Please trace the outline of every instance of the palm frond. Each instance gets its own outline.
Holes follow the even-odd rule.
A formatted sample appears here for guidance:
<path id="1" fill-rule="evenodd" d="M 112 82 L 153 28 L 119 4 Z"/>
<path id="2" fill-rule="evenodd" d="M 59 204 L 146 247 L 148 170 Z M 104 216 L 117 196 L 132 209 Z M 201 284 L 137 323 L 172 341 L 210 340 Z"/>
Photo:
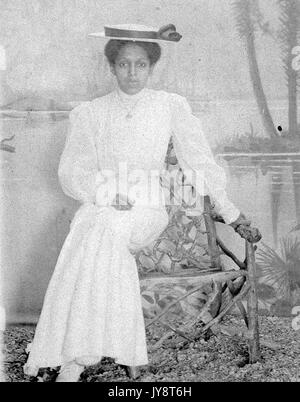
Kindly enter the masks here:
<path id="1" fill-rule="evenodd" d="M 280 254 L 279 254 L 265 243 L 262 243 L 264 249 L 260 249 L 257 253 L 257 262 L 260 272 L 260 276 L 265 281 L 263 282 L 271 286 L 276 290 L 278 297 L 283 298 L 289 295 L 292 288 L 299 283 L 300 287 L 300 241 L 296 238 L 287 237 L 280 240 Z"/>
<path id="2" fill-rule="evenodd" d="M 248 35 L 252 32 L 253 25 L 251 19 L 251 11 L 249 1 L 245 0 L 234 0 L 232 3 L 232 8 L 236 23 L 236 28 L 239 34 L 241 39 L 242 39 Z"/>
<path id="3" fill-rule="evenodd" d="M 291 261 L 299 262 L 300 264 L 300 243 L 297 237 L 290 237 L 288 236 L 280 240 L 281 248 L 281 253 L 283 257 L 286 262 Z"/>

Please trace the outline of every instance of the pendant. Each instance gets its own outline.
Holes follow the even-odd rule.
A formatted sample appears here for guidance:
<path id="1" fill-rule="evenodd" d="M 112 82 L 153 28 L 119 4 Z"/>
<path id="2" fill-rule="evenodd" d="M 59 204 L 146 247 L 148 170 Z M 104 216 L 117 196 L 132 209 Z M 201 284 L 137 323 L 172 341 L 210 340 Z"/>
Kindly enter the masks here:
<path id="1" fill-rule="evenodd" d="M 127 113 L 126 118 L 127 119 L 131 119 L 133 117 L 131 113 L 129 113 L 131 112 Z"/>

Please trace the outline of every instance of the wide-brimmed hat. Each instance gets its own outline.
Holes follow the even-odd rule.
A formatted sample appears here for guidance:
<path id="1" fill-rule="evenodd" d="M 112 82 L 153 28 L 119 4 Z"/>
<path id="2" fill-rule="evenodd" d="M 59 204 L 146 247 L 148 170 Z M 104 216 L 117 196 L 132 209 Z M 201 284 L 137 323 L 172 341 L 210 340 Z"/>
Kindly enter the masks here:
<path id="1" fill-rule="evenodd" d="M 168 41 L 177 42 L 183 37 L 176 31 L 176 27 L 172 24 L 165 25 L 160 28 L 148 27 L 148 26 L 132 24 L 123 24 L 119 25 L 108 25 L 104 26 L 104 31 L 100 32 L 91 33 L 87 36 L 103 38 L 120 40 L 143 41 L 151 42 Z"/>

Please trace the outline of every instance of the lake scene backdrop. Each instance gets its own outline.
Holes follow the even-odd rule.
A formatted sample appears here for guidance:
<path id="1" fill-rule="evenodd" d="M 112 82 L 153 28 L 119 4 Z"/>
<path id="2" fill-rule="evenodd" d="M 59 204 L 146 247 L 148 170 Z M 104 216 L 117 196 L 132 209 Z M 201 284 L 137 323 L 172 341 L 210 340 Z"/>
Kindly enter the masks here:
<path id="1" fill-rule="evenodd" d="M 228 181 L 228 194 L 232 200 L 260 230 L 263 237 L 256 252 L 259 277 L 259 309 L 266 314 L 289 315 L 293 306 L 300 305 L 300 141 L 298 95 L 297 89 L 298 71 L 293 68 L 294 49 L 299 43 L 298 0 L 285 1 L 239 0 L 228 2 L 217 0 L 184 1 L 180 0 L 169 1 L 121 0 L 118 7 L 107 0 L 62 0 L 21 2 L 0 0 L 1 9 L 0 22 L 4 28 L 0 34 L 1 55 L 5 55 L 5 62 L 0 63 L 1 202 L 1 276 L 6 310 L 9 322 L 36 322 L 41 308 L 45 291 L 73 216 L 79 205 L 62 192 L 57 176 L 58 163 L 64 145 L 70 110 L 81 102 L 103 95 L 115 87 L 103 54 L 104 43 L 87 37 L 87 33 L 103 29 L 105 23 L 139 23 L 156 26 L 171 21 L 183 35 L 182 41 L 175 46 L 171 44 L 163 47 L 163 55 L 149 83 L 150 87 L 178 93 L 187 97 L 195 115 L 199 117 L 217 160 L 226 170 Z M 218 230 L 232 250 L 242 258 L 243 254 L 243 243 L 230 228 L 218 224 Z M 152 265 L 150 256 L 142 261 L 145 267 Z M 163 266 L 167 271 L 170 263 L 166 256 Z M 23 26 L 22 34 L 16 26 Z"/>

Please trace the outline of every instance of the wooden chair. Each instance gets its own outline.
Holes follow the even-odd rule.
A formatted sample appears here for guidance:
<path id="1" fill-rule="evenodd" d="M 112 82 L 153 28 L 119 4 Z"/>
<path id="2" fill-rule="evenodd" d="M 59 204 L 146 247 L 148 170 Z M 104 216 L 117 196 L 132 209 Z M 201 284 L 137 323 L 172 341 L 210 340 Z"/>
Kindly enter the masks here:
<path id="1" fill-rule="evenodd" d="M 250 226 L 239 226 L 235 230 L 245 241 L 245 260 L 241 261 L 228 249 L 218 235 L 215 222 L 219 222 L 224 224 L 224 220 L 214 212 L 209 198 L 207 195 L 204 200 L 204 217 L 210 261 L 210 270 L 203 273 L 198 270 L 184 271 L 184 277 L 193 276 L 193 288 L 188 290 L 185 295 L 167 305 L 162 311 L 153 318 L 146 321 L 146 328 L 161 320 L 164 315 L 178 302 L 201 289 L 206 284 L 212 284 L 212 290 L 205 304 L 195 319 L 177 329 L 172 328 L 158 343 L 158 347 L 163 344 L 161 343 L 176 332 L 180 336 L 192 340 L 184 334 L 195 324 L 201 324 L 201 329 L 196 338 L 206 335 L 210 331 L 224 333 L 228 335 L 242 334 L 247 338 L 249 346 L 249 363 L 254 363 L 260 359 L 259 331 L 258 322 L 258 309 L 256 283 L 255 243 L 261 239 L 260 231 Z M 231 310 L 234 305 L 238 308 L 246 324 L 246 328 L 227 327 L 221 324 L 222 318 Z M 176 273 L 167 275 L 155 272 L 140 277 L 141 281 L 148 281 L 154 278 L 176 284 L 183 280 L 183 275 Z M 222 253 L 231 258 L 236 265 L 236 269 L 224 270 L 219 257 Z M 194 217 L 193 221 L 196 227 L 200 225 L 200 217 Z M 247 295 L 246 309 L 241 300 Z"/>
<path id="2" fill-rule="evenodd" d="M 199 263 L 195 263 L 196 269 L 184 269 L 181 273 L 175 272 L 165 274 L 161 272 L 139 273 L 141 285 L 145 283 L 146 287 L 152 280 L 166 282 L 170 284 L 179 285 L 188 278 L 192 279 L 190 288 L 185 294 L 170 303 L 151 319 L 146 319 L 146 328 L 161 320 L 177 303 L 201 290 L 207 284 L 211 285 L 212 290 L 209 295 L 205 304 L 195 318 L 178 328 L 169 326 L 170 330 L 158 341 L 154 347 L 160 347 L 164 341 L 176 332 L 180 337 L 191 341 L 207 335 L 211 332 L 229 335 L 242 335 L 248 340 L 249 358 L 249 363 L 254 363 L 260 359 L 260 349 L 258 319 L 258 306 L 256 284 L 255 243 L 262 239 L 258 229 L 241 225 L 234 230 L 245 240 L 245 256 L 244 261 L 240 261 L 238 257 L 226 246 L 218 235 L 215 222 L 226 224 L 222 217 L 215 213 L 208 196 L 205 195 L 203 217 L 196 216 L 192 217 L 193 224 L 200 233 L 202 229 L 204 217 L 207 246 L 210 262 L 209 270 L 199 270 Z M 221 322 L 223 318 L 234 306 L 238 308 L 243 318 L 246 328 L 239 328 L 224 326 Z M 165 165 L 167 170 L 175 166 L 179 167 L 171 138 L 166 158 Z M 236 269 L 225 270 L 221 262 L 221 254 L 227 255 L 236 264 Z M 195 325 L 201 328 L 193 339 L 185 334 Z M 128 373 L 131 378 L 136 378 L 138 371 L 133 367 L 128 367 Z M 247 296 L 246 308 L 241 301 Z M 167 328 L 166 322 L 161 323 Z M 169 192 L 171 186 L 167 186 Z M 152 249 L 156 249 L 156 243 Z"/>

